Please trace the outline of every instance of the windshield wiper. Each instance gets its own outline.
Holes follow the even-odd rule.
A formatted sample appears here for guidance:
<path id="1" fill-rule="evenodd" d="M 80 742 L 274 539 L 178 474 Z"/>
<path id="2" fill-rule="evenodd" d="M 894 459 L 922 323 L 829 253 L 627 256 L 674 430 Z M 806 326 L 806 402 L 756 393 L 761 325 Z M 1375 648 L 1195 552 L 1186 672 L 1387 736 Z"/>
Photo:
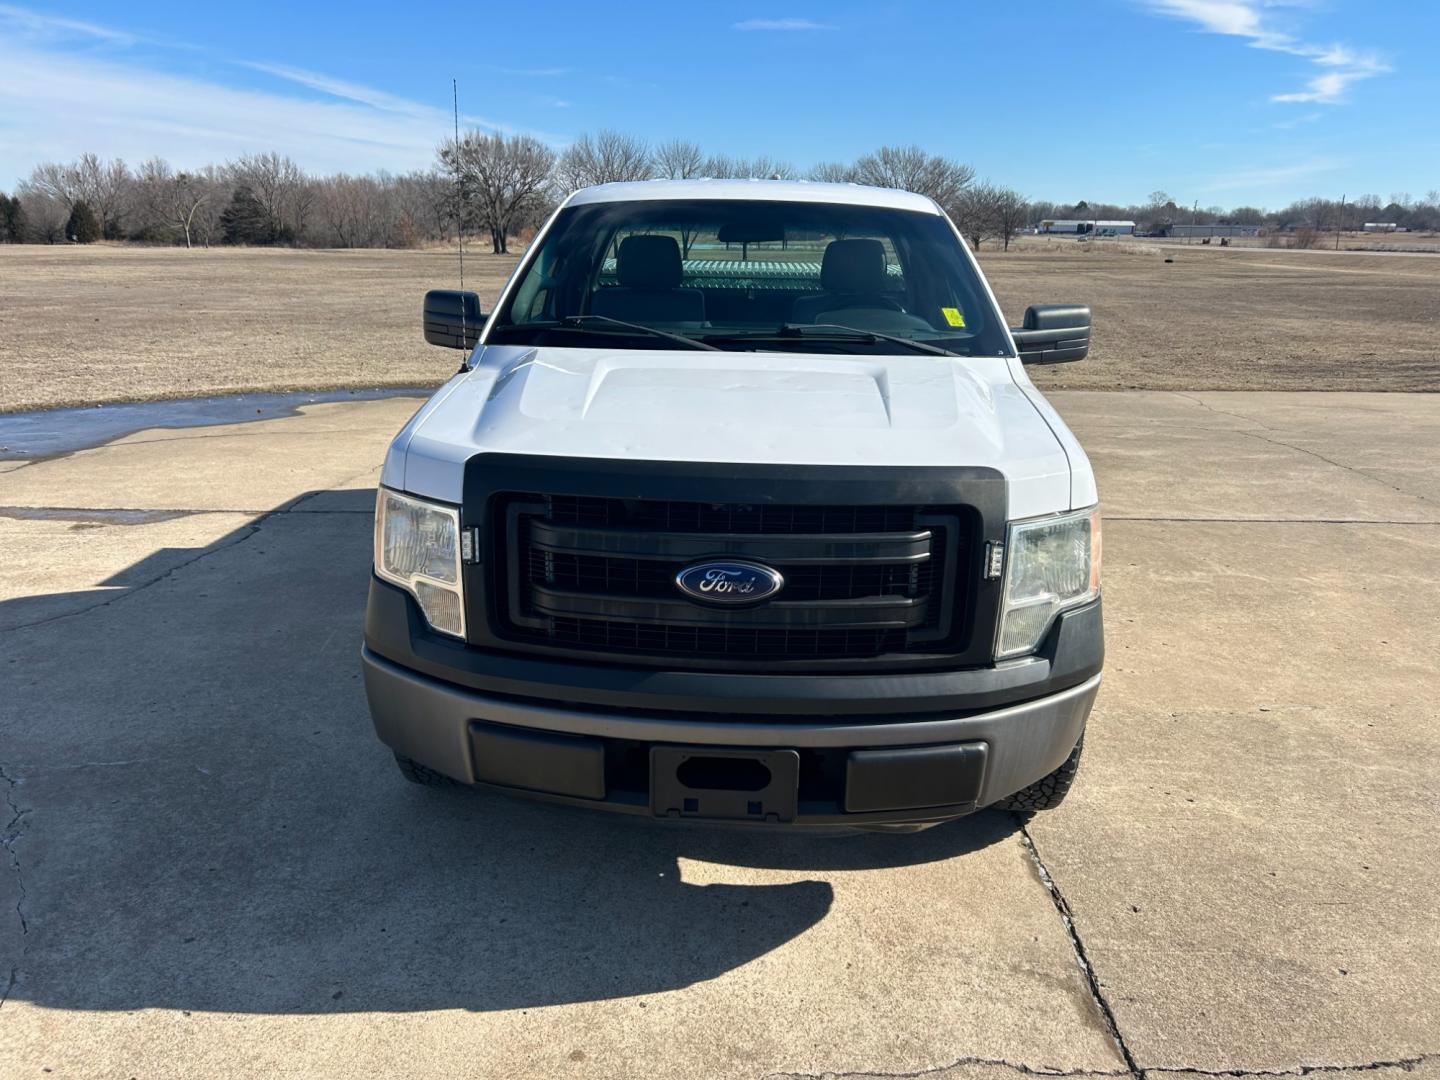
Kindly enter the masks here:
<path id="1" fill-rule="evenodd" d="M 903 346 L 914 351 L 937 355 L 952 356 L 964 355 L 925 342 L 837 324 L 783 324 L 777 329 L 704 336 L 707 342 L 783 341 L 802 340 L 807 338 L 837 340 L 855 340 L 875 344 L 882 341 Z"/>
<path id="2" fill-rule="evenodd" d="M 601 315 L 589 314 L 565 316 L 556 322 L 558 328 L 579 329 L 595 329 L 592 324 L 596 323 L 671 341 L 692 349 L 712 351 L 722 351 L 718 347 L 697 339 L 661 330 L 642 324 L 629 322 Z"/>

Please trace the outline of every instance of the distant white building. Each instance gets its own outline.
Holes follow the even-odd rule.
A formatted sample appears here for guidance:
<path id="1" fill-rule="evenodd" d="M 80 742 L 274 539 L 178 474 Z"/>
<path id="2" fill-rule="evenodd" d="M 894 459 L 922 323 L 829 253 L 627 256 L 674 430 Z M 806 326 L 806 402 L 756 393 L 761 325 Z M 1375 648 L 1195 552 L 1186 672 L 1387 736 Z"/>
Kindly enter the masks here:
<path id="1" fill-rule="evenodd" d="M 1252 237 L 1259 236 L 1261 226 L 1257 225 L 1227 224 L 1189 224 L 1168 223 L 1155 227 L 1151 235 L 1163 237 L 1184 238 Z"/>
<path id="2" fill-rule="evenodd" d="M 1133 221 L 1107 220 L 1103 219 L 1069 220 L 1054 220 L 1049 219 L 1040 221 L 1038 230 L 1040 233 L 1067 234 L 1093 234 L 1097 236 L 1116 236 L 1133 234 L 1136 225 Z"/>
<path id="3" fill-rule="evenodd" d="M 1362 227 L 1364 232 L 1371 232 L 1386 233 L 1398 231 L 1398 223 L 1394 223 L 1366 222 Z"/>

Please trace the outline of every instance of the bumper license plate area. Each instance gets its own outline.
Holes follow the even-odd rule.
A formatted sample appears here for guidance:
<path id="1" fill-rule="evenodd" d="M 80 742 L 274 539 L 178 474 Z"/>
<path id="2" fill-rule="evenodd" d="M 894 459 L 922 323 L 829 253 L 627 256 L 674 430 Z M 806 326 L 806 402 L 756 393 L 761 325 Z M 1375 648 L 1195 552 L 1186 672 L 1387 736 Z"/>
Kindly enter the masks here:
<path id="1" fill-rule="evenodd" d="M 798 799 L 799 755 L 795 750 L 752 751 L 708 748 L 652 747 L 650 764 L 652 812 L 658 817 L 769 822 L 791 822 L 796 818 Z"/>

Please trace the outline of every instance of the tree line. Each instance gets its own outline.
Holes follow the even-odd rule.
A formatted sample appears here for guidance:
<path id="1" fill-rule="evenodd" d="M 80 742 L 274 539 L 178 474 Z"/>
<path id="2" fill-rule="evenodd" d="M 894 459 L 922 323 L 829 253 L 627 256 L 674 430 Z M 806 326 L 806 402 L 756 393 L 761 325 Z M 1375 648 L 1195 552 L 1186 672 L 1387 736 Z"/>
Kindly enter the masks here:
<path id="1" fill-rule="evenodd" d="M 593 184 L 661 178 L 799 178 L 900 188 L 934 197 L 976 249 L 988 241 L 1007 247 L 1015 234 L 1046 219 L 1132 219 L 1142 231 L 1170 223 L 1262 225 L 1276 231 L 1316 233 L 1378 220 L 1414 230 L 1440 230 L 1440 190 L 1417 200 L 1406 193 L 1361 196 L 1347 202 L 1317 197 L 1299 200 L 1280 210 L 1185 206 L 1158 190 L 1143 204 L 1124 205 L 1082 200 L 1069 204 L 1029 200 L 1013 189 L 983 179 L 966 163 L 913 146 L 884 146 L 851 162 L 825 162 L 802 172 L 783 160 L 707 153 L 694 141 L 677 139 L 656 143 L 608 129 L 579 137 L 560 153 L 534 137 L 472 131 L 438 145 L 434 167 L 404 174 L 314 175 L 277 153 L 254 154 L 194 170 L 179 170 L 157 156 L 136 166 L 87 154 L 70 163 L 41 162 L 10 196 L 0 192 L 0 242 L 62 243 L 105 239 L 206 247 L 220 244 L 325 247 L 412 247 L 454 240 L 457 231 L 488 237 L 493 253 L 505 253 L 511 238 L 529 234 L 569 192 Z"/>

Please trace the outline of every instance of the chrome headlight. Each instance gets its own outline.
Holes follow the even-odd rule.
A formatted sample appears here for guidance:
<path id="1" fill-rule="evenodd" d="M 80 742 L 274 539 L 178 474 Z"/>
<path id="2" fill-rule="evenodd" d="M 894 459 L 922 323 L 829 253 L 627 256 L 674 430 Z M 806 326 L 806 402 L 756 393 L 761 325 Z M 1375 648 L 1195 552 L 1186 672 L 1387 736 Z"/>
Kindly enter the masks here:
<path id="1" fill-rule="evenodd" d="M 1009 525 L 1005 553 L 1003 605 L 995 652 L 997 659 L 1029 653 L 1038 647 L 1059 611 L 1093 600 L 1100 593 L 1101 525 L 1098 507 L 1082 511 L 1014 522 Z"/>
<path id="2" fill-rule="evenodd" d="M 463 639 L 465 630 L 461 560 L 459 510 L 455 507 L 414 498 L 382 487 L 378 490 L 374 539 L 374 566 L 378 576 L 408 591 L 416 599 L 427 622 L 433 629 Z"/>

